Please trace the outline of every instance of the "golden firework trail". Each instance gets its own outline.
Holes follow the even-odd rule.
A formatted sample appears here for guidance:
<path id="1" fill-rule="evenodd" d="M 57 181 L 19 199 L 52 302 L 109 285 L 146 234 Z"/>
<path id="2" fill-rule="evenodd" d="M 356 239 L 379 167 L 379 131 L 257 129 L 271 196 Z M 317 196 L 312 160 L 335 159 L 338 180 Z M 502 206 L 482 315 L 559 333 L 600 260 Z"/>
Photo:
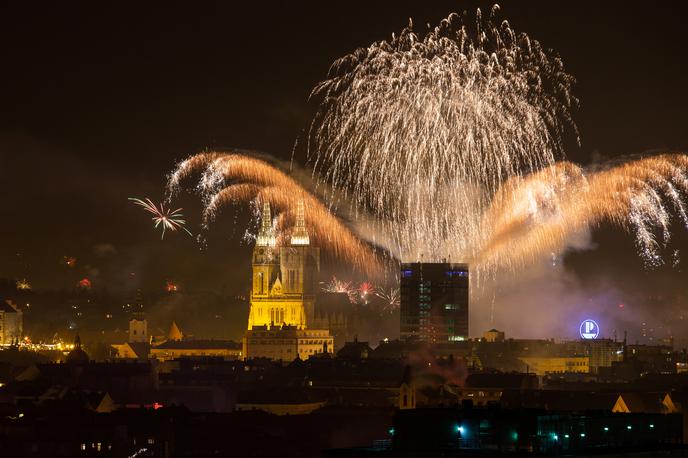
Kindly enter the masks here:
<path id="1" fill-rule="evenodd" d="M 305 221 L 316 243 L 335 257 L 348 260 L 361 272 L 367 275 L 376 276 L 384 272 L 383 261 L 368 244 L 364 242 L 347 228 L 345 224 L 316 197 L 294 179 L 274 166 L 261 159 L 233 153 L 208 152 L 195 155 L 181 162 L 169 178 L 168 190 L 172 196 L 179 188 L 181 183 L 195 173 L 202 173 L 197 189 L 203 197 L 205 205 L 204 214 L 204 222 L 207 226 L 224 206 L 230 203 L 245 202 L 255 202 L 260 209 L 263 202 L 268 202 L 278 213 L 275 223 L 275 228 L 280 240 L 288 240 L 296 219 L 297 208 L 300 202 L 304 202 L 305 214 Z"/>
<path id="2" fill-rule="evenodd" d="M 280 211 L 274 225 L 286 236 L 293 225 L 298 201 L 305 200 L 306 219 L 321 246 L 369 275 L 385 266 L 369 245 L 381 245 L 392 260 L 433 262 L 445 259 L 469 263 L 477 274 L 515 269 L 563 253 L 576 235 L 607 222 L 633 234 L 642 257 L 651 264 L 662 263 L 661 250 L 669 241 L 673 214 L 687 225 L 684 197 L 688 191 L 688 156 L 678 153 L 636 159 L 589 170 L 563 160 L 562 136 L 568 128 L 578 135 L 570 114 L 578 102 L 571 92 L 574 78 L 565 71 L 561 60 L 525 34 L 515 32 L 506 21 L 497 22 L 497 6 L 485 22 L 478 11 L 474 26 L 467 25 L 464 17 L 453 14 L 422 36 L 410 26 L 389 40 L 376 42 L 334 62 L 327 77 L 311 94 L 322 102 L 308 134 L 309 155 L 318 184 L 327 184 L 325 197 L 307 191 L 297 180 L 261 159 L 231 152 L 211 152 L 194 155 L 180 163 L 169 179 L 169 190 L 174 193 L 190 175 L 201 173 L 197 188 L 205 202 L 204 220 L 207 224 L 227 202 L 268 202 Z M 351 202 L 354 226 L 348 226 L 332 212 L 343 202 Z"/>

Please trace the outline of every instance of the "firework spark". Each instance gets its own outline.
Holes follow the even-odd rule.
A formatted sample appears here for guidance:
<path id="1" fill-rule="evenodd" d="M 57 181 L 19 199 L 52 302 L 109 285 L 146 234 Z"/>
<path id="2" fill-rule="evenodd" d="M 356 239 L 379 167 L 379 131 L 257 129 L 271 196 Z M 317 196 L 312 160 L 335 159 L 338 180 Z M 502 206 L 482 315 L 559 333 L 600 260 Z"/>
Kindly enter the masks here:
<path id="1" fill-rule="evenodd" d="M 400 303 L 400 289 L 397 287 L 383 288 L 379 287 L 375 289 L 375 295 L 381 299 L 384 303 L 384 310 L 389 311 L 393 311 L 399 309 Z"/>
<path id="2" fill-rule="evenodd" d="M 165 231 L 168 230 L 174 232 L 180 229 L 184 230 L 189 236 L 193 236 L 191 232 L 185 227 L 186 221 L 183 219 L 182 208 L 178 208 L 174 210 L 168 209 L 165 208 L 162 202 L 158 207 L 148 198 L 143 199 L 135 198 L 127 198 L 131 201 L 153 215 L 152 219 L 155 229 L 159 227 L 162 229 L 161 240 L 164 239 Z"/>
<path id="3" fill-rule="evenodd" d="M 27 291 L 32 289 L 32 287 L 29 281 L 25 278 L 23 279 L 17 280 L 15 285 L 17 290 L 23 291 Z"/>
<path id="4" fill-rule="evenodd" d="M 350 281 L 345 281 L 338 279 L 334 275 L 331 280 L 321 288 L 326 292 L 337 293 L 345 293 L 349 294 L 350 292 L 355 290 Z"/>
<path id="5" fill-rule="evenodd" d="M 170 293 L 174 293 L 179 291 L 179 285 L 171 281 L 167 281 L 166 284 L 166 291 Z"/>

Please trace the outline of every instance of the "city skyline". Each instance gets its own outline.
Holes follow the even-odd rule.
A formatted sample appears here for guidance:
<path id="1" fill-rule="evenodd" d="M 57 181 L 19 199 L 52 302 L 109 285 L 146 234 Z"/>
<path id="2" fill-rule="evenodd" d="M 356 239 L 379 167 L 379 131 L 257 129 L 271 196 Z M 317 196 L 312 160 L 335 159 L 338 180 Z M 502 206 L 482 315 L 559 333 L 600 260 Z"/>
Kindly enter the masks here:
<path id="1" fill-rule="evenodd" d="M 6 191 L 23 190 L 8 203 L 16 224 L 4 226 L 2 278 L 28 279 L 36 290 L 73 289 L 76 282 L 88 278 L 94 290 L 107 290 L 129 295 L 141 288 L 147 291 L 163 290 L 170 281 L 184 291 L 225 291 L 235 295 L 244 292 L 252 244 L 241 242 L 251 212 L 222 215 L 207 234 L 206 245 L 182 234 L 168 234 L 162 242 L 125 198 L 135 195 L 162 201 L 164 178 L 178 161 L 205 148 L 234 147 L 263 152 L 281 165 L 289 161 L 315 109 L 307 100 L 309 91 L 324 78 L 333 59 L 373 41 L 387 39 L 406 25 L 409 16 L 420 31 L 425 21 L 434 24 L 455 9 L 488 11 L 492 3 L 459 5 L 438 3 L 428 8 L 408 4 L 392 8 L 354 5 L 339 16 L 309 3 L 290 11 L 267 3 L 243 10 L 230 7 L 216 11 L 199 7 L 190 16 L 208 21 L 234 18 L 236 27 L 223 34 L 205 24 L 189 21 L 196 38 L 181 43 L 173 25 L 180 22 L 182 10 L 169 9 L 158 34 L 139 27 L 154 11 L 146 9 L 132 19 L 130 34 L 117 28 L 117 13 L 82 9 L 68 19 L 69 10 L 56 11 L 74 26 L 50 44 L 41 38 L 58 25 L 45 27 L 41 16 L 28 20 L 19 6 L 7 16 L 39 31 L 17 47 L 15 71 L 6 75 L 9 105 L 17 115 L 7 121 L 2 170 Z M 685 150 L 688 143 L 680 123 L 685 90 L 679 79 L 682 61 L 668 58 L 681 44 L 670 7 L 646 8 L 642 4 L 594 6 L 593 11 L 534 2 L 520 7 L 508 2 L 501 4 L 503 18 L 556 52 L 577 81 L 573 89 L 581 104 L 573 114 L 580 131 L 581 147 L 566 136 L 565 157 L 586 167 L 603 159 L 654 151 Z M 582 307 L 588 316 L 603 307 L 618 333 L 646 316 L 669 322 L 681 316 L 683 291 L 677 285 L 686 278 L 679 259 L 687 236 L 680 229 L 672 232 L 678 254 L 670 250 L 664 267 L 649 270 L 638 256 L 631 237 L 619 236 L 617 231 L 604 228 L 579 242 L 582 249 L 556 260 L 556 273 L 539 267 L 519 277 L 531 285 L 544 282 L 558 286 L 549 295 L 542 294 L 524 307 L 547 308 L 557 293 L 565 296 L 563 308 Z M 489 311 L 490 299 L 480 306 L 483 317 L 473 329 L 487 329 L 497 315 L 508 322 L 515 303 L 497 298 L 497 311 Z M 51 49 L 57 51 L 50 67 L 56 76 L 42 80 L 30 65 L 20 65 L 26 55 L 45 56 Z M 180 201 L 193 234 L 198 234 L 201 221 L 197 202 L 188 197 Z M 364 281 L 344 263 L 329 262 L 325 272 L 347 280 Z M 58 117 L 35 109 L 39 93 L 68 113 Z M 652 17 L 644 27 L 663 32 L 638 35 L 633 27 L 641 10 Z M 520 287 L 508 279 L 496 296 L 515 298 Z M 273 26 L 260 29 L 259 40 L 250 39 L 257 18 Z M 519 336 L 529 333 L 527 324 L 514 322 L 512 326 Z M 76 42 L 82 30 L 95 36 L 93 43 Z M 646 309 L 649 298 L 656 298 L 658 313 Z M 296 148 L 295 164 L 303 164 L 303 151 Z M 354 21 L 362 7 L 367 14 L 362 22 Z M 573 335 L 580 316 L 567 325 Z M 277 67 L 293 69 L 276 76 Z M 74 256 L 75 268 L 63 260 Z M 535 331 L 539 335 L 550 328 L 544 325 Z M 554 18 L 548 21 L 538 19 L 547 13 Z M 214 71 L 196 71 L 208 64 Z M 111 94 L 132 94 L 117 100 Z M 147 64 L 147 55 L 160 59 Z M 659 72 L 631 70 L 661 68 Z M 638 55 L 649 64 L 639 66 Z M 207 39 L 222 37 L 210 46 Z"/>
<path id="2" fill-rule="evenodd" d="M 569 0 L 414 1 L 94 2 L 9 2 L 0 6 L 0 38 L 5 45 L 0 85 L 0 197 L 5 218 L 0 226 L 0 456 L 411 458 L 550 456 L 685 456 L 688 449 L 688 107 L 686 5 L 668 0 L 588 2 Z"/>

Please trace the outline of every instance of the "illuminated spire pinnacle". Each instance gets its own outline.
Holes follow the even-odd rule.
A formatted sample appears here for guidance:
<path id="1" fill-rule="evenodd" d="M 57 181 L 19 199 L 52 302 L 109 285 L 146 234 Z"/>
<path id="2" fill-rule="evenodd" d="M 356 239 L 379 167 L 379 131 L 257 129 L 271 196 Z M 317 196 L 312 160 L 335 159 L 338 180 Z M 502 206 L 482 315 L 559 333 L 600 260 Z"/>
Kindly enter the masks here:
<path id="1" fill-rule="evenodd" d="M 266 201 L 263 205 L 262 217 L 261 224 L 261 228 L 257 237 L 256 242 L 257 246 L 275 246 L 275 239 L 272 228 L 272 224 L 270 204 Z"/>
<path id="2" fill-rule="evenodd" d="M 291 238 L 291 245 L 309 245 L 309 236 L 305 226 L 305 206 L 303 200 L 300 200 L 297 206 L 296 218 L 296 222 Z"/>

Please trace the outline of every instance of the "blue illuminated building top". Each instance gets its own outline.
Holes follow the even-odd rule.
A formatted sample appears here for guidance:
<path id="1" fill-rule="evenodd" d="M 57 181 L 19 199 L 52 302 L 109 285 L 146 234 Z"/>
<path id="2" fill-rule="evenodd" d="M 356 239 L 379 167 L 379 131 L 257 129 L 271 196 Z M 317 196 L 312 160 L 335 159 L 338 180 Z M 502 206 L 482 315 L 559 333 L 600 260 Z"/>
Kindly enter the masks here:
<path id="1" fill-rule="evenodd" d="M 454 270 L 452 271 L 448 271 L 446 272 L 447 276 L 451 277 L 455 276 L 464 277 L 468 277 L 469 274 L 468 271 L 458 270 Z"/>

